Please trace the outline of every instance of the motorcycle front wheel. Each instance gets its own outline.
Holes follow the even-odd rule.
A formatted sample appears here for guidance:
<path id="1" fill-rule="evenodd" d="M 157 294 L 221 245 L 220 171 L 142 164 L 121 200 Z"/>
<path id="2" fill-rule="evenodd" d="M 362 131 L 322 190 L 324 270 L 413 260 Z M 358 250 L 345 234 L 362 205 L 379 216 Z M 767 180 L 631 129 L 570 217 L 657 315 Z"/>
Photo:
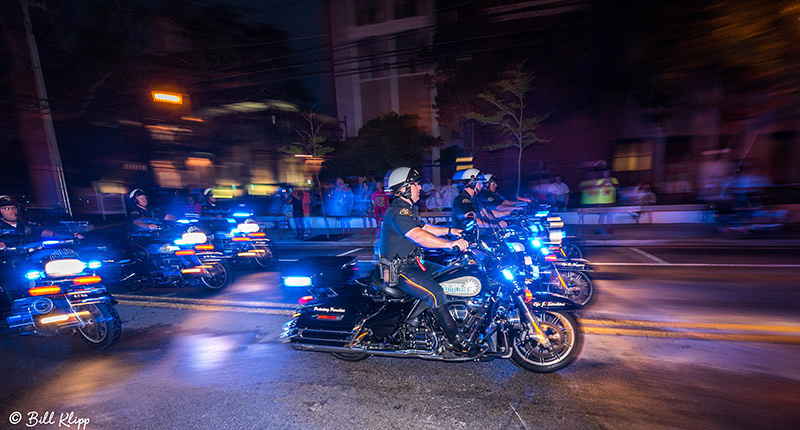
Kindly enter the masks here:
<path id="1" fill-rule="evenodd" d="M 540 328 L 551 343 L 548 347 L 544 347 L 534 338 L 529 335 L 526 330 L 517 330 L 512 337 L 512 350 L 511 361 L 520 368 L 537 373 L 547 373 L 557 371 L 567 366 L 579 356 L 583 342 L 583 337 L 578 324 L 574 317 L 567 313 L 548 311 L 531 311 L 539 320 Z"/>
<path id="2" fill-rule="evenodd" d="M 105 349 L 110 347 L 118 341 L 121 335 L 121 320 L 115 308 L 109 303 L 99 303 L 87 305 L 79 306 L 75 310 L 89 312 L 90 316 L 83 319 L 88 323 L 82 327 L 78 327 L 77 331 L 83 341 L 91 346 L 101 349 Z"/>
<path id="3" fill-rule="evenodd" d="M 206 270 L 208 274 L 201 276 L 199 280 L 201 286 L 207 290 L 216 291 L 222 290 L 231 284 L 233 280 L 233 273 L 228 264 L 218 261 L 213 262 L 204 262 L 202 266 L 207 266 Z"/>

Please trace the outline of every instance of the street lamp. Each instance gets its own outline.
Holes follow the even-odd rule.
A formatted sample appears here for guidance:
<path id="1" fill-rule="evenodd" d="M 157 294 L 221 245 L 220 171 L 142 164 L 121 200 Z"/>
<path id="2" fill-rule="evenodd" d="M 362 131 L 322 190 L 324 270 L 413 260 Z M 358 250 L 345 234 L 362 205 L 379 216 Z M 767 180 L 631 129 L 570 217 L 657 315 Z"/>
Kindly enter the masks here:
<path id="1" fill-rule="evenodd" d="M 150 91 L 154 102 L 162 103 L 177 104 L 183 104 L 183 98 L 182 94 L 162 91 Z"/>

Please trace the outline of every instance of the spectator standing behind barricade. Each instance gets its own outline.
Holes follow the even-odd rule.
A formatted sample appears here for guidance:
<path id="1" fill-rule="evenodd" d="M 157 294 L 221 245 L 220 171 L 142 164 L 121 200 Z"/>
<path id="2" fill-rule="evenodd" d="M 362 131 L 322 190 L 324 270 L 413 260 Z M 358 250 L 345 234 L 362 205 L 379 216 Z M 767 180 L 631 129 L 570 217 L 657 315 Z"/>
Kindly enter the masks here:
<path id="1" fill-rule="evenodd" d="M 570 189 L 563 181 L 563 177 L 560 175 L 555 175 L 553 183 L 549 185 L 548 191 L 551 197 L 553 205 L 556 211 L 565 211 L 568 205 Z"/>
<path id="2" fill-rule="evenodd" d="M 330 211 L 330 215 L 336 218 L 342 230 L 342 234 L 350 234 L 350 214 L 352 210 L 353 202 L 353 194 L 349 186 L 344 182 L 342 178 L 337 178 L 335 186 L 332 191 Z"/>
<path id="3" fill-rule="evenodd" d="M 453 184 L 452 179 L 448 178 L 447 183 L 440 191 L 440 195 L 443 209 L 448 210 L 452 209 L 452 205 L 453 201 L 459 192 L 455 185 Z"/>
<path id="4" fill-rule="evenodd" d="M 302 204 L 303 210 L 303 216 L 305 236 L 306 238 L 310 237 L 311 230 L 312 226 L 312 221 L 310 215 L 311 215 L 312 199 L 310 191 L 303 190 L 303 200 Z"/>
<path id="5" fill-rule="evenodd" d="M 367 182 L 362 182 L 355 195 L 353 207 L 353 216 L 361 218 L 362 224 L 363 234 L 366 234 L 366 228 L 372 228 L 371 204 L 371 191 L 368 186 Z"/>
<path id="6" fill-rule="evenodd" d="M 434 190 L 430 195 L 426 202 L 426 206 L 429 211 L 441 211 L 443 207 L 443 202 L 441 198 L 441 195 L 439 191 Z"/>
<path id="7" fill-rule="evenodd" d="M 607 169 L 603 171 L 603 176 L 596 181 L 598 204 L 599 207 L 606 208 L 615 206 L 616 202 L 616 191 L 619 186 L 619 181 L 611 176 L 611 171 Z M 599 213 L 598 226 L 598 233 L 603 234 L 607 231 L 611 234 L 612 230 L 610 226 L 611 222 L 612 213 L 607 211 Z"/>
<path id="8" fill-rule="evenodd" d="M 305 197 L 305 192 L 299 188 L 292 188 L 287 196 L 287 202 L 292 206 L 292 215 L 296 234 L 295 235 L 297 239 L 302 239 L 305 235 L 305 226 L 303 205 L 303 201 Z"/>
<path id="9" fill-rule="evenodd" d="M 372 193 L 371 200 L 372 200 L 374 216 L 377 224 L 377 228 L 376 235 L 378 231 L 379 232 L 382 221 L 387 210 L 388 210 L 389 204 L 388 198 L 384 190 L 382 182 L 376 185 L 376 190 Z"/>

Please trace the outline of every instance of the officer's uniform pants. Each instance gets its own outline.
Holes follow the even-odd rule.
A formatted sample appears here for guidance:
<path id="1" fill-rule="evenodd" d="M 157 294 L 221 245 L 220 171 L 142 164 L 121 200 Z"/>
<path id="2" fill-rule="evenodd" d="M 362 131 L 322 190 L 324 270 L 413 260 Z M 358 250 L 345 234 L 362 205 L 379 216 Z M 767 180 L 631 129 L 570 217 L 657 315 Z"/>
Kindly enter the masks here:
<path id="1" fill-rule="evenodd" d="M 430 307 L 435 308 L 445 305 L 448 301 L 440 284 L 432 279 L 429 274 L 436 270 L 434 265 L 430 263 L 424 264 L 427 270 L 423 271 L 419 264 L 413 262 L 400 267 L 399 284 L 396 286 L 411 296 L 424 300 Z"/>

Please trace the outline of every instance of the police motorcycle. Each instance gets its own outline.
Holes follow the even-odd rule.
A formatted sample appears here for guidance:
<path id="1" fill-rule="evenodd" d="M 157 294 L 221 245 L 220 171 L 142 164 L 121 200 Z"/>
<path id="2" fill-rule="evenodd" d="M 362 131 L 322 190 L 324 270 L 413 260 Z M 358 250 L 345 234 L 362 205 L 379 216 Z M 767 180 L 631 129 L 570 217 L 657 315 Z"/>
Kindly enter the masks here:
<path id="1" fill-rule="evenodd" d="M 494 244 L 505 244 L 512 252 L 517 253 L 523 258 L 523 267 L 528 271 L 535 271 L 543 280 L 541 284 L 547 291 L 567 297 L 583 307 L 588 307 L 594 300 L 594 286 L 591 275 L 592 269 L 587 260 L 572 258 L 565 258 L 565 253 L 562 246 L 563 235 L 563 223 L 558 216 L 549 216 L 545 219 L 526 218 L 507 219 L 508 228 L 496 231 Z"/>
<path id="2" fill-rule="evenodd" d="M 239 208 L 231 213 L 218 217 L 204 217 L 200 219 L 199 226 L 203 228 L 208 236 L 211 244 L 235 265 L 254 265 L 263 269 L 269 269 L 275 266 L 278 260 L 277 252 L 271 240 L 266 237 L 265 227 L 257 222 L 253 216 L 253 212 L 244 208 Z M 192 220 L 177 220 L 182 223 L 195 222 Z"/>
<path id="3" fill-rule="evenodd" d="M 82 252 L 93 256 L 107 264 L 103 264 L 103 276 L 131 291 L 137 291 L 156 286 L 187 287 L 198 287 L 208 291 L 219 291 L 233 283 L 234 274 L 230 266 L 230 259 L 209 242 L 209 237 L 201 228 L 196 226 L 197 221 L 182 220 L 171 222 L 147 218 L 146 223 L 156 226 L 154 230 L 137 230 L 116 241 L 100 239 L 83 248 Z"/>
<path id="4" fill-rule="evenodd" d="M 81 259 L 74 249 L 75 240 L 54 240 L 26 243 L 0 249 L 2 280 L 0 287 L 3 304 L 4 331 L 16 334 L 50 337 L 65 334 L 74 334 L 90 346 L 100 349 L 109 348 L 119 340 L 121 333 L 121 320 L 114 306 L 117 302 L 102 284 L 103 279 L 96 274 L 102 263 L 96 260 L 88 261 Z M 6 242 L 8 238 L 4 236 L 2 241 Z"/>
<path id="5" fill-rule="evenodd" d="M 381 275 L 361 276 L 353 257 L 326 257 L 339 260 L 325 265 L 325 257 L 308 257 L 295 263 L 284 272 L 283 281 L 286 286 L 305 286 L 312 295 L 300 300 L 302 304 L 284 326 L 281 336 L 294 350 L 327 352 L 342 360 L 357 361 L 373 356 L 405 357 L 445 361 L 487 360 L 497 358 L 510 359 L 515 365 L 532 372 L 553 372 L 564 368 L 579 356 L 583 342 L 583 335 L 573 313 L 582 307 L 565 297 L 541 291 L 538 278 L 528 276 L 522 269 L 522 259 L 504 248 L 491 248 L 475 234 L 468 249 L 459 252 L 431 277 L 440 283 L 448 297 L 450 311 L 468 341 L 483 347 L 477 355 L 462 355 L 449 351 L 442 329 L 425 301 L 408 296 L 396 286 L 396 271 L 388 264 L 379 265 Z"/>

